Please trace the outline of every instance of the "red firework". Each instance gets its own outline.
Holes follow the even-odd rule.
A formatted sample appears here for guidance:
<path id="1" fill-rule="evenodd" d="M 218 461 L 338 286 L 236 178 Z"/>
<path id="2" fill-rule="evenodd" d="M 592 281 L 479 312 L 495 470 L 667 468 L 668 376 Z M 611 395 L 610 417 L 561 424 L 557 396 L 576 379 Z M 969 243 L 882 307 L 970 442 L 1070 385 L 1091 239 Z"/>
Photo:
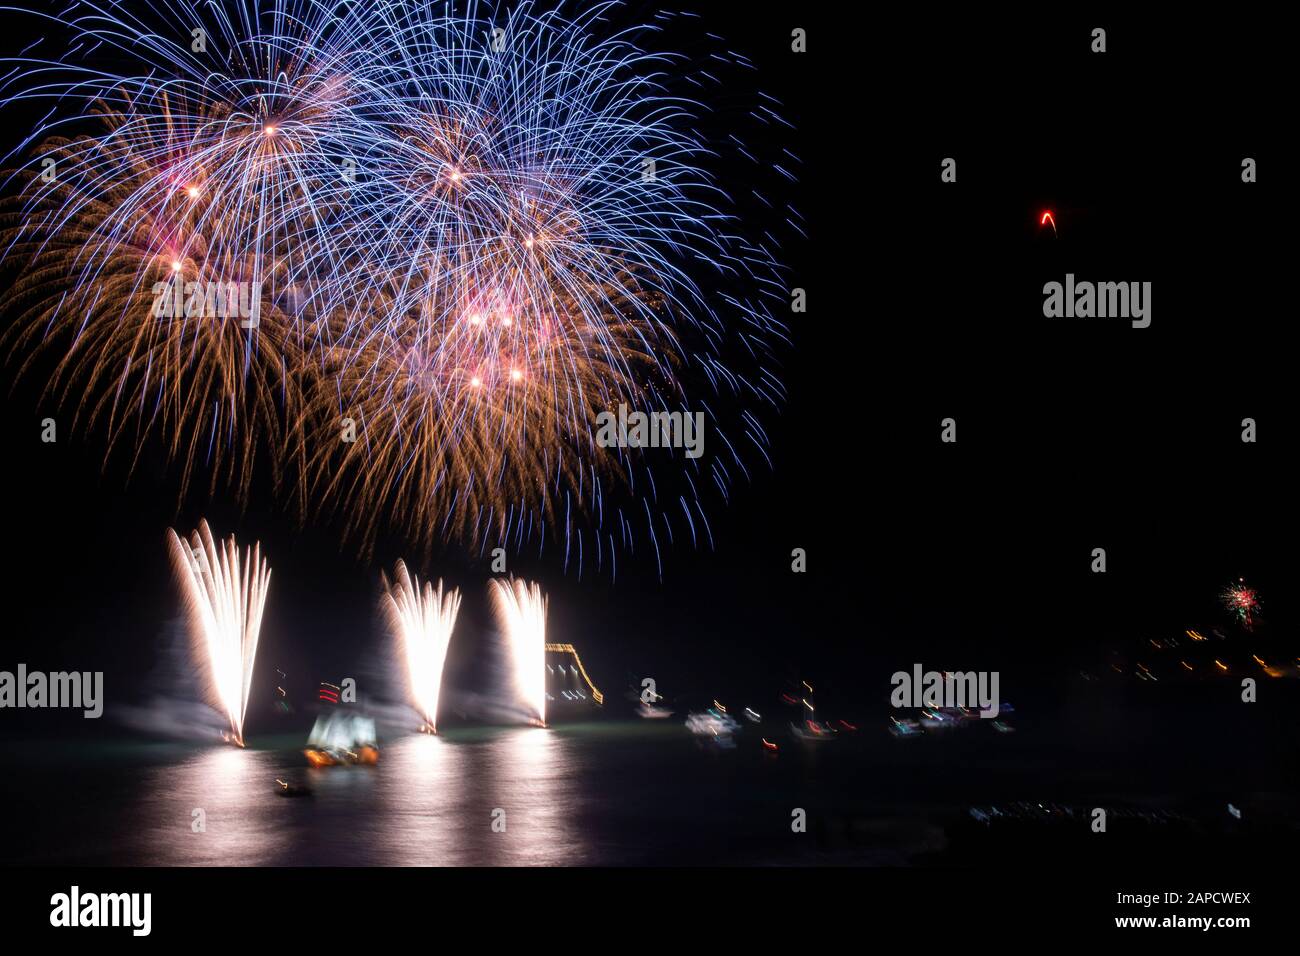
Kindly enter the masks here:
<path id="1" fill-rule="evenodd" d="M 1225 607 L 1232 612 L 1247 630 L 1253 629 L 1255 615 L 1260 607 L 1257 592 L 1252 588 L 1245 584 L 1244 579 L 1239 578 L 1238 582 L 1231 585 L 1223 592 L 1222 599 Z"/>

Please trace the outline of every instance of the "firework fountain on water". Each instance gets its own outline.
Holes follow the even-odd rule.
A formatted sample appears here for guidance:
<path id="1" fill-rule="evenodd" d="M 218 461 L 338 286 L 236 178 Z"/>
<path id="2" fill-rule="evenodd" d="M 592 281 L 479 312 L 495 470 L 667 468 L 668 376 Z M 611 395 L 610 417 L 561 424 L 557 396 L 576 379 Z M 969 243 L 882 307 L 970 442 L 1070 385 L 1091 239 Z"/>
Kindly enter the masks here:
<path id="1" fill-rule="evenodd" d="M 196 658 L 208 677 L 208 688 L 214 705 L 227 717 L 230 727 L 229 740 L 239 746 L 244 746 L 244 720 L 249 698 L 264 604 L 270 577 L 270 566 L 260 555 L 259 544 L 246 549 L 242 561 L 234 536 L 218 544 L 204 520 L 186 543 L 170 528 L 168 532 L 169 550 L 186 605 Z"/>
<path id="2" fill-rule="evenodd" d="M 539 586 L 515 578 L 508 581 L 494 580 L 489 584 L 498 618 L 508 640 L 515 688 L 534 723 L 544 727 L 546 718 L 545 658 L 547 601 Z"/>
<path id="3" fill-rule="evenodd" d="M 458 589 L 445 590 L 440 580 L 436 587 L 411 575 L 403 562 L 399 561 L 391 581 L 385 577 L 382 604 L 389 627 L 401 648 L 409 697 L 423 720 L 422 731 L 435 734 L 444 663 L 461 601 Z"/>

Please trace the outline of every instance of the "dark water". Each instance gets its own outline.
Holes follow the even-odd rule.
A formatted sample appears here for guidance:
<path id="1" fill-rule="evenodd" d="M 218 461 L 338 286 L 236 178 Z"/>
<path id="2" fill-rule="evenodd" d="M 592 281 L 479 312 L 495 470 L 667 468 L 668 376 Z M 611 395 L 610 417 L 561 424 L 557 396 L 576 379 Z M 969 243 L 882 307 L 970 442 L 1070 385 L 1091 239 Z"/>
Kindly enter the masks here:
<path id="1" fill-rule="evenodd" d="M 299 739 L 251 740 L 247 751 L 218 745 L 197 748 L 124 742 L 92 752 L 82 745 L 22 746 L 25 770 L 11 779 L 6 846 L 22 848 L 14 862 L 174 865 L 563 865 L 706 861 L 711 846 L 733 859 L 757 853 L 779 859 L 800 848 L 789 839 L 791 800 L 823 755 L 791 752 L 773 759 L 760 752 L 756 736 L 730 751 L 700 745 L 678 721 L 608 722 L 541 728 L 456 729 L 435 737 L 411 735 L 386 743 L 377 767 L 306 768 Z M 310 797 L 286 798 L 275 793 L 277 776 L 308 786 Z M 204 810 L 205 832 L 192 831 L 195 808 Z M 505 832 L 492 829 L 496 810 L 504 811 Z"/>
<path id="2" fill-rule="evenodd" d="M 1294 753 L 1278 752 L 1279 743 L 1242 739 L 1237 747 L 1204 744 L 1206 730 L 1184 721 L 1162 725 L 1158 708 L 1147 714 L 1120 714 L 1087 722 L 1023 720 L 1016 734 L 1000 735 L 983 726 L 928 739 L 898 741 L 876 726 L 825 744 L 800 744 L 781 728 L 745 728 L 734 751 L 702 744 L 678 721 L 611 720 L 537 728 L 452 729 L 437 738 L 415 735 L 388 740 L 378 767 L 306 768 L 299 738 L 251 739 L 249 749 L 120 741 L 107 744 L 29 742 L 6 745 L 0 862 L 151 865 L 517 865 L 768 864 L 968 862 L 967 855 L 985 853 L 987 836 L 968 815 L 970 806 L 1012 801 L 1057 801 L 1080 806 L 1127 806 L 1177 814 L 1179 841 L 1211 840 L 1218 849 L 1295 834 Z M 276 794 L 277 776 L 311 787 L 312 796 L 289 799 Z M 808 814 L 807 833 L 792 833 L 792 810 Z M 760 733 L 780 742 L 778 755 L 764 753 Z M 1245 822 L 1228 819 L 1227 802 L 1247 810 Z M 1041 852 L 1040 834 L 1029 830 L 1026 853 Z M 192 829 L 196 808 L 204 811 L 204 832 Z M 504 811 L 505 832 L 493 832 L 497 809 Z"/>

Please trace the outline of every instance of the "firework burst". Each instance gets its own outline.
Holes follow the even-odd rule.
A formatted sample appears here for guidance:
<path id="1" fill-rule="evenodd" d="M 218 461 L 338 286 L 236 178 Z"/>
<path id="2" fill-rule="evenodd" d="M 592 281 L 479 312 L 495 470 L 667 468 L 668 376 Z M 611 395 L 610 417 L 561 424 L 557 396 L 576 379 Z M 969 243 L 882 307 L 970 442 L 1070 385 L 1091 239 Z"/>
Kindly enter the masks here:
<path id="1" fill-rule="evenodd" d="M 1247 630 L 1253 630 L 1260 606 L 1257 592 L 1239 578 L 1237 582 L 1228 586 L 1221 595 L 1221 599 L 1225 608 L 1235 616 L 1240 624 Z"/>
<path id="2" fill-rule="evenodd" d="M 435 734 L 444 663 L 460 604 L 460 592 L 454 588 L 445 593 L 440 580 L 435 588 L 430 582 L 423 583 L 409 573 L 404 563 L 399 560 L 392 580 L 384 579 L 383 609 L 391 630 L 401 648 L 410 698 L 423 720 L 422 730 Z"/>
<path id="3" fill-rule="evenodd" d="M 212 702 L 230 722 L 230 739 L 240 747 L 244 744 L 244 720 L 248 703 L 262 617 L 270 575 L 269 564 L 261 558 L 259 544 L 246 549 L 242 562 L 234 536 L 219 544 L 215 541 L 205 520 L 186 543 L 170 528 L 167 536 L 174 569 L 185 600 L 197 661 L 206 673 Z"/>
<path id="4" fill-rule="evenodd" d="M 104 0 L 45 17 L 52 34 L 74 38 L 58 57 L 11 56 L 0 84 L 0 105 L 33 102 L 50 107 L 10 182 L 0 252 L 17 273 L 21 319 L 5 338 L 22 371 L 39 374 L 34 356 L 51 353 L 58 368 L 48 387 L 134 458 L 153 434 L 181 464 L 182 487 L 202 469 L 246 494 L 260 460 L 300 512 L 338 515 L 365 554 L 390 529 L 426 550 L 451 538 L 477 549 L 557 541 L 581 569 L 648 541 L 658 561 L 661 537 L 711 543 L 705 499 L 724 499 L 769 444 L 760 419 L 785 399 L 773 360 L 784 341 L 788 292 L 771 230 L 751 227 L 718 179 L 716 135 L 726 136 L 730 179 L 753 169 L 739 194 L 800 235 L 799 216 L 774 194 L 792 181 L 793 153 L 764 156 L 741 123 L 758 125 L 767 144 L 788 127 L 762 94 L 723 132 L 705 94 L 725 82 L 713 71 L 753 69 L 733 51 L 702 52 L 711 69 L 688 69 L 690 58 L 641 46 L 662 37 L 675 15 L 617 31 L 620 2 L 551 10 L 526 0 L 506 12 L 470 1 L 452 13 L 421 1 L 336 5 L 303 0 L 232 0 L 224 5 L 177 0 L 166 9 Z M 624 404 L 644 412 L 703 412 L 710 435 L 708 457 L 597 445 L 595 418 Z M 247 283 L 255 290 L 256 320 L 237 323 L 201 312 L 159 312 L 167 284 Z"/>
<path id="5" fill-rule="evenodd" d="M 42 156 L 69 171 L 19 205 L 7 203 L 0 220 L 14 240 L 8 253 L 33 264 L 13 283 L 12 298 L 18 317 L 0 339 L 23 358 L 22 370 L 46 372 L 45 395 L 72 408 L 73 429 L 103 429 L 110 450 L 123 445 L 133 459 L 147 436 L 158 433 L 180 465 L 182 491 L 199 461 L 210 464 L 214 484 L 221 475 L 240 491 L 248 487 L 258 446 L 292 451 L 302 445 L 285 431 L 286 423 L 296 421 L 303 375 L 285 375 L 287 366 L 301 364 L 282 313 L 272 304 L 253 300 L 250 291 L 260 285 L 256 264 L 235 253 L 203 211 L 204 199 L 193 200 L 184 190 L 155 182 L 153 171 L 121 143 L 85 139 L 46 142 Z M 215 318 L 196 308 L 195 290 L 222 290 L 230 284 L 247 292 L 248 330 L 241 325 L 236 301 L 229 318 Z M 115 170 L 109 177 L 92 179 L 81 155 L 97 148 L 99 163 Z M 109 129 L 121 129 L 126 120 L 119 116 L 104 117 Z M 268 465 L 279 474 L 282 455 L 266 455 Z M 23 175 L 30 185 L 40 184 L 40 177 L 28 170 Z"/>

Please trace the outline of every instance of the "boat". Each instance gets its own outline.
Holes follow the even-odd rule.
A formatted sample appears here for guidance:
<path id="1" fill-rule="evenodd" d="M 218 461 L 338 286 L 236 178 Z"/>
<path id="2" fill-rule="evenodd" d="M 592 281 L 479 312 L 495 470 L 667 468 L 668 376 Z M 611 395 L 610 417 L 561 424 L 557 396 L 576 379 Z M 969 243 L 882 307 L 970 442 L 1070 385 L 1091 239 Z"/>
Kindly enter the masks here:
<path id="1" fill-rule="evenodd" d="M 312 767 L 322 767 L 346 765 L 375 765 L 380 757 L 373 718 L 333 711 L 318 718 L 308 738 L 308 748 L 303 752 Z"/>
<path id="2" fill-rule="evenodd" d="M 891 717 L 890 720 L 889 732 L 895 737 L 900 738 L 910 738 L 922 735 L 924 732 L 921 728 L 919 721 L 909 718 L 900 720 Z"/>
<path id="3" fill-rule="evenodd" d="M 793 721 L 789 724 L 791 732 L 795 738 L 804 742 L 819 743 L 837 739 L 838 733 L 829 722 L 819 722 L 815 719 L 816 715 L 815 704 L 808 699 L 813 693 L 812 686 L 805 681 L 803 685 L 809 692 L 808 697 L 801 699 L 800 704 L 807 709 L 808 713 L 802 724 Z"/>
<path id="4" fill-rule="evenodd" d="M 812 720 L 807 720 L 803 727 L 793 722 L 789 725 L 792 733 L 796 738 L 805 742 L 824 742 L 837 739 L 838 735 L 834 728 L 827 725 L 820 724 Z"/>
<path id="5" fill-rule="evenodd" d="M 723 749 L 732 749 L 736 746 L 735 735 L 740 729 L 740 724 L 733 717 L 710 707 L 706 712 L 691 712 L 685 722 L 687 728 L 695 735 Z"/>

